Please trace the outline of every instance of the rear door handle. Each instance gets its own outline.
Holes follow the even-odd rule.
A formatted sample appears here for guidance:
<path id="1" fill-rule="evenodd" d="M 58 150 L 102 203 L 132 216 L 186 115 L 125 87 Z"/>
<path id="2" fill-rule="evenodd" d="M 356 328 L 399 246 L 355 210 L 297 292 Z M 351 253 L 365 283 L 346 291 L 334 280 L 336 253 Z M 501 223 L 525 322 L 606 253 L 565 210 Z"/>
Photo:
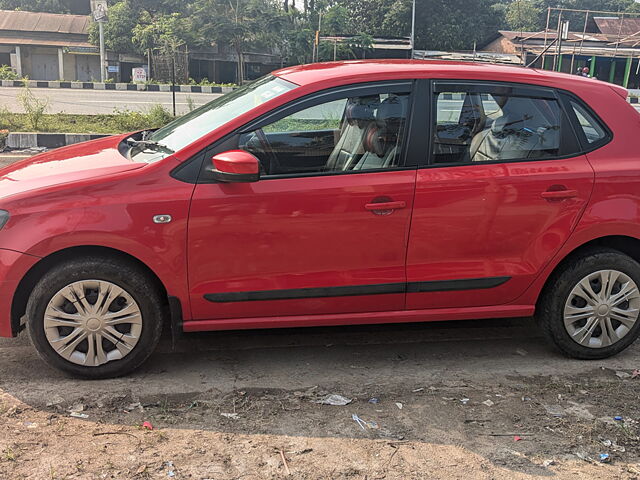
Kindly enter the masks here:
<path id="1" fill-rule="evenodd" d="M 365 209 L 371 211 L 387 211 L 405 208 L 406 206 L 406 201 L 391 201 L 389 202 L 371 203 L 365 204 Z"/>
<path id="2" fill-rule="evenodd" d="M 573 190 L 565 189 L 563 190 L 549 190 L 541 193 L 541 197 L 545 199 L 551 199 L 549 200 L 560 199 L 566 199 L 573 198 L 578 196 L 578 190 Z"/>

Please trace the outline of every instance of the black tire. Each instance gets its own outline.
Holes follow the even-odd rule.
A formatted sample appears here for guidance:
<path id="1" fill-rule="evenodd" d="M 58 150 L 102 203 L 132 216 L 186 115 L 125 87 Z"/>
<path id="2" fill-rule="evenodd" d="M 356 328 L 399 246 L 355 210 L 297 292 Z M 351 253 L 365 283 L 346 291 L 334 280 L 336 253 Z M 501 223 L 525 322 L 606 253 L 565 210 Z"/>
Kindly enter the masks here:
<path id="1" fill-rule="evenodd" d="M 167 303 L 158 285 L 141 268 L 126 262 L 110 258 L 83 257 L 59 264 L 44 274 L 31 293 L 26 309 L 27 327 L 31 340 L 40 356 L 50 365 L 72 376 L 87 379 L 103 379 L 125 375 L 141 365 L 155 349 L 160 338 L 164 323 L 168 315 Z M 47 339 L 44 324 L 45 312 L 50 301 L 60 290 L 69 285 L 84 280 L 99 280 L 113 283 L 126 291 L 135 301 L 139 307 L 142 319 L 142 328 L 138 342 L 124 358 L 109 361 L 99 366 L 86 366 L 77 364 L 64 358 L 56 352 Z"/>
<path id="2" fill-rule="evenodd" d="M 616 270 L 625 274 L 640 287 L 640 264 L 632 258 L 617 250 L 605 248 L 591 248 L 571 258 L 552 275 L 544 289 L 536 310 L 536 319 L 546 335 L 559 349 L 564 355 L 574 358 L 587 360 L 607 358 L 621 352 L 632 344 L 640 334 L 640 319 L 638 319 L 628 333 L 616 342 L 608 346 L 597 348 L 591 348 L 580 344 L 572 339 L 564 324 L 564 308 L 570 293 L 577 283 L 591 273 L 606 269 Z"/>

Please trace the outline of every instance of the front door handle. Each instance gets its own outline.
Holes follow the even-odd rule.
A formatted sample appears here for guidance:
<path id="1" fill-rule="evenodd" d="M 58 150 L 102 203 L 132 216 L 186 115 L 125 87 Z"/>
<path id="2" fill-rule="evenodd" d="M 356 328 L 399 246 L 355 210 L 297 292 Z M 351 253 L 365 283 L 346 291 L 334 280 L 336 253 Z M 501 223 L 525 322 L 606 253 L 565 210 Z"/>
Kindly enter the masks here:
<path id="1" fill-rule="evenodd" d="M 406 208 L 406 201 L 388 201 L 384 202 L 371 203 L 365 204 L 365 209 L 374 213 L 379 214 L 389 214 L 398 209 Z"/>
<path id="2" fill-rule="evenodd" d="M 542 193 L 541 192 L 541 197 L 545 199 L 552 200 L 557 200 L 573 198 L 578 196 L 578 190 L 561 189 L 563 190 L 548 190 Z"/>

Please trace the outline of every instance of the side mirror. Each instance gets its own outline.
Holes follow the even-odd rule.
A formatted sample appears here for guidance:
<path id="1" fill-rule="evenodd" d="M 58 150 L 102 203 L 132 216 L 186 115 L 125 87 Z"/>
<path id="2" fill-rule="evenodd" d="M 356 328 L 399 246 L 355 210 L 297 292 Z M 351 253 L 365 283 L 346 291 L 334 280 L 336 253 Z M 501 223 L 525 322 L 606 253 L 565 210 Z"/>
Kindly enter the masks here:
<path id="1" fill-rule="evenodd" d="M 211 160 L 213 168 L 212 171 L 213 177 L 218 181 L 231 183 L 236 182 L 255 182 L 259 180 L 260 174 L 260 168 L 259 161 L 255 156 L 248 152 L 241 150 L 231 150 L 213 156 Z"/>

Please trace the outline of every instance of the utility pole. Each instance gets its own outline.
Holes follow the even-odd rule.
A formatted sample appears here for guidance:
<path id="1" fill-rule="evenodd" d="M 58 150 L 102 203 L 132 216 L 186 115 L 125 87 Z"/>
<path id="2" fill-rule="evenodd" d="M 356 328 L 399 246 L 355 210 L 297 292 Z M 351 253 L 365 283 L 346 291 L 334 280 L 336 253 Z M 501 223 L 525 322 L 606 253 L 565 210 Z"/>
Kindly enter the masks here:
<path id="1" fill-rule="evenodd" d="M 99 31 L 100 69 L 100 76 L 101 82 L 104 82 L 106 78 L 106 67 L 104 43 L 104 33 L 103 24 L 108 21 L 107 12 L 107 0 L 91 0 L 91 9 L 94 21 L 98 23 Z"/>
<path id="2" fill-rule="evenodd" d="M 99 38 L 100 60 L 100 74 L 101 82 L 104 83 L 105 81 L 105 60 L 104 43 L 103 22 L 99 20 L 98 24 L 99 28 Z"/>
<path id="3" fill-rule="evenodd" d="M 415 57 L 414 56 L 415 44 L 415 27 L 416 5 L 416 0 L 412 0 L 412 10 L 411 31 L 411 58 Z"/>

